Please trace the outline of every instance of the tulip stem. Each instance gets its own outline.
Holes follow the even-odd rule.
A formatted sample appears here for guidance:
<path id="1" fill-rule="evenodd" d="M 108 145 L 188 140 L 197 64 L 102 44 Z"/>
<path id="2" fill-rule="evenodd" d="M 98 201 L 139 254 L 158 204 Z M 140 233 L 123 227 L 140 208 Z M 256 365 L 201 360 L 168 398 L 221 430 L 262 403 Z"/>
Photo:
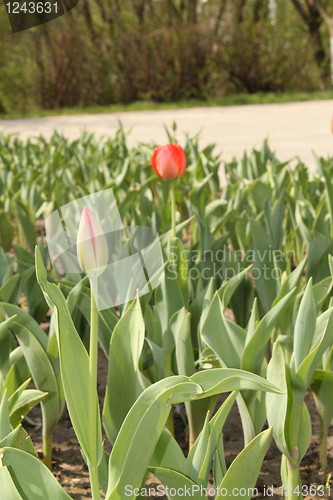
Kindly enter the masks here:
<path id="1" fill-rule="evenodd" d="M 98 287 L 96 278 L 92 278 L 90 281 L 91 293 L 91 310 L 90 333 L 89 367 L 90 382 L 89 391 L 89 418 L 91 455 L 91 464 L 89 467 L 89 472 L 91 485 L 92 499 L 95 500 L 100 500 L 100 496 L 98 476 L 97 438 L 97 417 L 96 398 L 98 406 L 97 387 L 97 371 L 98 349 L 98 311 L 96 302 L 98 295 Z"/>
<path id="2" fill-rule="evenodd" d="M 171 198 L 171 209 L 172 235 L 172 239 L 175 239 L 176 237 L 176 208 L 175 195 L 174 180 L 171 180 L 170 194 Z"/>
<path id="3" fill-rule="evenodd" d="M 327 410 L 319 411 L 323 408 L 318 408 L 319 424 L 319 449 L 320 465 L 322 470 L 327 470 L 327 459 L 328 447 L 327 449 L 328 431 L 330 422 L 328 417 L 327 419 Z"/>
<path id="4" fill-rule="evenodd" d="M 95 467 L 89 467 L 89 471 L 91 487 L 92 500 L 99 500 L 101 499 L 100 494 L 99 484 L 98 467 L 94 468 Z"/>
<path id="5" fill-rule="evenodd" d="M 52 434 L 43 436 L 43 459 L 44 465 L 46 465 L 52 472 Z"/>
<path id="6" fill-rule="evenodd" d="M 288 485 L 286 485 L 285 500 L 298 500 L 303 497 L 299 465 L 297 464 L 292 464 L 287 458 L 288 481 Z M 288 487 L 288 492 L 287 490 Z"/>
<path id="7" fill-rule="evenodd" d="M 171 365 L 172 361 L 171 354 L 167 353 L 164 353 L 164 378 L 171 376 Z M 174 435 L 173 412 L 173 407 L 171 404 L 171 410 L 166 423 L 166 426 L 172 435 L 173 437 Z"/>

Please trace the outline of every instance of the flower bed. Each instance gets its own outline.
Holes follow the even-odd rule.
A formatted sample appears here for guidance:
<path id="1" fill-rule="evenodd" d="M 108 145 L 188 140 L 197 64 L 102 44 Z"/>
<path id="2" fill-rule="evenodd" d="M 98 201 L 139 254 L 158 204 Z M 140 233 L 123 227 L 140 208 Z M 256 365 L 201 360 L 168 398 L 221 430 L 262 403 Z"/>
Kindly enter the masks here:
<path id="1" fill-rule="evenodd" d="M 24 143 L 13 137 L 0 137 L 0 240 L 0 334 L 3 347 L 1 361 L 1 475 L 8 498 L 37 500 L 55 496 L 61 500 L 78 498 L 70 485 L 70 497 L 51 475 L 53 450 L 57 478 L 63 452 L 52 436 L 69 421 L 62 417 L 65 402 L 89 475 L 92 500 L 135 498 L 151 473 L 169 490 L 169 499 L 189 489 L 195 498 L 205 497 L 201 489 L 209 486 L 214 497 L 252 498 L 256 484 L 262 497 L 272 498 L 283 485 L 285 497 L 296 499 L 303 493 L 322 498 L 329 495 L 331 454 L 327 463 L 327 438 L 332 415 L 333 354 L 332 281 L 333 217 L 332 160 L 317 159 L 319 173 L 311 173 L 300 163 L 293 169 L 278 161 L 267 145 L 225 165 L 228 185 L 222 190 L 217 175 L 222 162 L 210 146 L 200 151 L 197 138 L 187 139 L 183 151 L 170 133 L 166 149 L 145 144 L 128 151 L 122 128 L 113 139 L 98 143 L 88 133 L 72 143 L 55 134 L 48 144 L 43 138 Z M 36 405 L 41 404 L 42 464 L 25 432 L 30 432 L 28 412 L 39 420 Z M 105 374 L 100 379 L 99 405 L 96 392 L 98 343 Z M 36 230 L 36 220 L 45 219 L 46 240 L 41 226 Z M 281 478 L 277 478 L 277 462 L 281 462 Z M 319 436 L 310 424 L 318 421 Z"/>

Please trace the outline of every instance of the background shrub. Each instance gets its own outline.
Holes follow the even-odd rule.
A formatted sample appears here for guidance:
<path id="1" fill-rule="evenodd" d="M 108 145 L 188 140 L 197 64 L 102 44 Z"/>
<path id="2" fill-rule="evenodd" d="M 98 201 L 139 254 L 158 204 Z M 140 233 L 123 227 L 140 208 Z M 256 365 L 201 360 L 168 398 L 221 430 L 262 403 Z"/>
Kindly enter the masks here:
<path id="1" fill-rule="evenodd" d="M 43 26 L 17 34 L 12 34 L 4 9 L 0 13 L 0 112 L 24 111 L 36 106 L 46 109 L 131 102 L 146 99 L 157 102 L 167 102 L 194 98 L 203 99 L 237 92 L 308 91 L 323 89 L 329 86 L 329 53 L 327 28 L 316 18 L 316 23 L 307 25 L 290 0 L 280 0 L 273 20 L 266 1 L 242 0 L 235 2 L 228 0 L 139 0 L 111 0 L 80 0 L 78 6 L 65 16 Z"/>
<path id="2" fill-rule="evenodd" d="M 234 92 L 274 92 L 297 91 L 309 91 L 317 89 L 323 85 L 320 70 L 316 64 L 313 44 L 305 32 L 298 28 L 279 24 L 273 25 L 265 19 L 256 23 L 245 21 L 240 24 L 235 24 L 225 31 L 216 56 L 217 65 L 222 74 L 224 70 L 227 75 L 226 79 L 227 91 Z"/>

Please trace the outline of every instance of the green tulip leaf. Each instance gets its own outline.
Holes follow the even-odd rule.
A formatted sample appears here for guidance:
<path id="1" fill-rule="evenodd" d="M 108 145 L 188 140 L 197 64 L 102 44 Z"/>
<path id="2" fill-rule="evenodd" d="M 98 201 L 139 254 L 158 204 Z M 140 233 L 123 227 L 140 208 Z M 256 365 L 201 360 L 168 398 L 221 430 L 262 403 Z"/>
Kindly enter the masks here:
<path id="1" fill-rule="evenodd" d="M 218 368 L 199 372 L 190 377 L 191 382 L 198 384 L 202 387 L 203 393 L 197 395 L 195 399 L 201 399 L 206 397 L 224 392 L 247 390 L 271 392 L 276 394 L 280 394 L 283 392 L 277 387 L 279 386 L 272 383 L 255 374 L 243 370 L 222 368 Z"/>
<path id="2" fill-rule="evenodd" d="M 285 394 L 266 393 L 266 408 L 268 425 L 273 426 L 273 433 L 274 439 L 280 451 L 286 456 L 291 459 L 285 436 L 285 424 L 287 413 L 287 405 L 288 401 L 286 373 L 286 363 L 282 345 L 278 342 L 274 342 L 272 356 L 267 368 L 267 380 L 279 387 Z"/>
<path id="3" fill-rule="evenodd" d="M 252 336 L 249 340 L 242 355 L 242 359 L 241 368 L 248 371 L 259 374 L 261 373 L 262 365 L 267 345 L 270 339 L 271 333 L 273 329 L 276 325 L 280 317 L 283 313 L 289 302 L 292 298 L 296 291 L 296 287 L 285 296 L 265 315 L 256 328 Z"/>
<path id="4" fill-rule="evenodd" d="M 46 300 L 49 305 L 54 316 L 58 343 L 62 381 L 68 409 L 75 433 L 88 460 L 91 462 L 90 455 L 92 453 L 89 424 L 89 409 L 90 405 L 95 405 L 97 415 L 97 459 L 99 463 L 102 456 L 102 437 L 99 412 L 97 389 L 93 401 L 89 401 L 87 396 L 90 378 L 89 375 L 89 361 L 88 354 L 76 330 L 69 312 L 64 296 L 58 287 L 54 283 L 49 283 L 46 279 L 46 271 L 38 248 L 36 248 L 36 270 L 37 278 Z"/>
<path id="5" fill-rule="evenodd" d="M 136 495 L 125 496 L 125 486 L 130 484 L 133 488 L 139 488 L 152 458 L 157 443 L 165 425 L 171 409 L 171 405 L 188 400 L 202 392 L 202 388 L 197 384 L 192 382 L 186 377 L 177 376 L 166 378 L 147 388 L 136 401 L 127 415 L 119 432 L 111 453 L 109 464 L 109 482 L 105 500 L 118 499 L 134 499 Z"/>
<path id="6" fill-rule="evenodd" d="M 272 437 L 273 429 L 269 428 L 254 438 L 235 459 L 232 463 L 223 479 L 219 489 L 222 494 L 216 496 L 216 500 L 221 500 L 227 496 L 231 496 L 235 499 L 239 500 L 244 499 L 250 500 L 252 496 L 251 490 L 255 487 L 263 461 L 271 441 Z M 246 491 L 245 495 L 240 494 L 242 489 Z"/>
<path id="7" fill-rule="evenodd" d="M 177 500 L 182 500 L 186 492 L 188 492 L 188 495 L 195 500 L 205 500 L 206 498 L 205 494 L 201 492 L 200 486 L 198 485 L 186 476 L 179 472 L 171 469 L 160 467 L 149 467 L 149 471 L 153 473 L 161 482 L 161 483 L 169 488 L 169 490 L 173 488 L 177 494 L 168 497 Z"/>
<path id="8" fill-rule="evenodd" d="M 316 326 L 316 306 L 312 289 L 312 280 L 310 279 L 307 286 L 300 305 L 296 320 L 294 332 L 294 351 L 295 367 L 296 371 L 309 353 L 314 335 Z"/>
<path id="9" fill-rule="evenodd" d="M 59 419 L 61 409 L 59 403 L 58 387 L 54 370 L 47 353 L 47 335 L 30 315 L 22 309 L 16 306 L 9 304 L 0 303 L 0 316 L 7 317 L 16 316 L 10 328 L 15 334 L 18 340 L 35 384 L 38 390 L 49 395 L 41 400 L 45 429 L 45 431 L 48 435 L 52 433 Z"/>
<path id="10" fill-rule="evenodd" d="M 219 359 L 222 366 L 230 368 L 235 368 L 239 369 L 241 364 L 241 357 L 244 349 L 246 333 L 240 326 L 228 320 L 224 317 L 223 308 L 219 295 L 219 292 L 216 292 L 210 306 L 204 323 L 201 330 L 201 336 L 204 342 L 215 352 Z"/>
<path id="11" fill-rule="evenodd" d="M 28 453 L 29 453 L 35 457 L 38 457 L 30 437 L 20 423 L 14 430 L 13 430 L 3 439 L 0 442 L 0 448 L 10 447 L 13 448 L 17 448 Z"/>
<path id="12" fill-rule="evenodd" d="M 141 393 L 149 385 L 149 381 L 144 377 L 139 368 L 139 362 L 144 342 L 145 326 L 143 318 L 139 299 L 136 298 L 116 325 L 112 335 L 110 343 L 108 376 L 103 411 L 103 424 L 110 442 L 114 443 L 120 428 L 128 412 Z"/>
<path id="13" fill-rule="evenodd" d="M 41 461 L 24 451 L 8 447 L 0 449 L 0 463 L 2 463 L 2 467 L 7 467 L 13 483 L 20 494 L 23 500 L 44 500 L 48 499 L 59 500 L 71 500 L 71 497 L 65 492 L 47 467 Z M 2 489 L 1 493 L 5 498 L 11 500 L 10 491 Z M 8 483 L 5 486 L 10 487 Z"/>
<path id="14" fill-rule="evenodd" d="M 151 467 L 161 467 L 171 469 L 184 474 L 185 468 L 186 460 L 182 451 L 179 445 L 168 429 L 165 428 L 162 432 L 158 441 L 152 457 L 149 463 Z"/>
<path id="15" fill-rule="evenodd" d="M 120 318 L 113 309 L 106 309 L 99 312 L 99 324 L 98 335 L 100 344 L 106 356 L 109 356 L 109 348 L 112 332 Z M 90 323 L 90 288 L 85 286 L 79 291 L 81 292 L 77 299 L 76 305 L 84 316 L 86 320 Z M 76 284 L 68 281 L 59 280 L 59 285 L 65 296 L 68 296 L 76 286 Z"/>
<path id="16" fill-rule="evenodd" d="M 15 428 L 22 420 L 29 411 L 40 402 L 48 396 L 48 394 L 44 392 L 32 389 L 24 391 L 19 397 L 10 413 L 10 422 L 12 427 Z"/>
<path id="17" fill-rule="evenodd" d="M 8 470 L 8 468 L 6 467 L 1 466 L 0 469 L 0 477 L 1 491 L 5 494 L 7 499 L 10 500 L 22 500 L 22 498 L 19 493 Z"/>

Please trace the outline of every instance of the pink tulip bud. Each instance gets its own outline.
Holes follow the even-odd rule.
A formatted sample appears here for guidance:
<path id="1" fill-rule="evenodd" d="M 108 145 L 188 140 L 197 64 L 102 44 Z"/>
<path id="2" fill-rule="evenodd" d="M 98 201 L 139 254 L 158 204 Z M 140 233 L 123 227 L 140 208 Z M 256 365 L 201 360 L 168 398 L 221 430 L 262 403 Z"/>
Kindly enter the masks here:
<path id="1" fill-rule="evenodd" d="M 159 177 L 165 180 L 175 179 L 184 175 L 186 167 L 186 160 L 185 153 L 180 145 L 169 144 L 164 146 L 159 146 L 155 148 L 151 160 L 151 165 Z"/>
<path id="2" fill-rule="evenodd" d="M 98 276 L 104 272 L 108 263 L 109 254 L 107 242 L 102 227 L 86 206 L 85 206 L 82 212 L 77 237 L 77 255 L 81 269 L 91 278 Z"/>

